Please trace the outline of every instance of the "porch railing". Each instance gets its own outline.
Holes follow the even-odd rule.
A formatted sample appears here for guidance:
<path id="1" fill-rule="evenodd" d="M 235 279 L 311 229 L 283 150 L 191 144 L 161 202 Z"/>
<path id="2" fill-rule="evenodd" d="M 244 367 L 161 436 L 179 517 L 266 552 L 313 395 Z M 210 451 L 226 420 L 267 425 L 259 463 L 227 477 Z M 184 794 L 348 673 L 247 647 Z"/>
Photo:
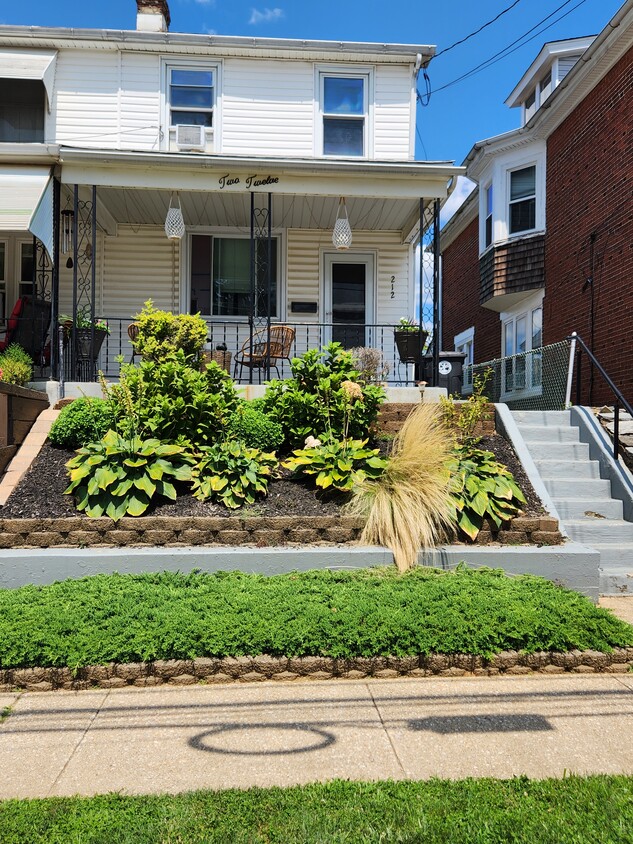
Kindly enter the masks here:
<path id="1" fill-rule="evenodd" d="M 338 323 L 302 323 L 284 322 L 283 325 L 295 329 L 295 334 L 289 358 L 297 357 L 312 349 L 320 349 L 333 340 L 339 341 L 347 348 L 358 346 L 370 347 L 379 351 L 387 371 L 380 379 L 393 386 L 414 386 L 414 369 L 412 365 L 401 363 L 394 338 L 394 328 L 393 324 L 346 325 Z M 134 321 L 130 318 L 104 317 L 110 329 L 110 334 L 105 338 L 96 365 L 96 371 L 101 370 L 110 379 L 119 375 L 119 358 L 129 363 L 133 357 L 133 349 L 128 334 L 128 327 Z M 207 346 L 212 349 L 224 344 L 234 360 L 236 354 L 249 342 L 250 328 L 248 321 L 208 322 Z M 273 368 L 274 377 L 288 378 L 291 374 L 288 361 L 278 361 L 279 377 Z M 240 366 L 237 370 L 238 381 L 248 384 L 249 372 L 245 366 L 240 379 Z M 77 380 L 70 371 L 68 361 L 65 361 L 64 372 L 65 380 Z M 252 374 L 253 382 L 257 383 L 265 377 L 261 371 L 254 370 Z M 92 380 L 88 367 L 85 374 L 79 372 L 79 379 Z M 235 371 L 232 362 L 231 375 Z"/>

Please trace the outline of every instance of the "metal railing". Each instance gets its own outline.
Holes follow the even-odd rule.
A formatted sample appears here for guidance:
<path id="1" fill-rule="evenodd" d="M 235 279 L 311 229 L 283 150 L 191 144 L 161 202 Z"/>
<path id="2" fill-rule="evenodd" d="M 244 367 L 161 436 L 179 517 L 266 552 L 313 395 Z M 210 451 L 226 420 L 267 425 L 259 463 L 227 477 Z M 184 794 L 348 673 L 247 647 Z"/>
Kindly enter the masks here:
<path id="1" fill-rule="evenodd" d="M 571 388 L 572 370 L 575 370 L 575 382 L 576 404 L 581 404 L 582 384 L 582 354 L 585 353 L 614 396 L 614 419 L 613 452 L 614 459 L 617 461 L 620 453 L 619 436 L 620 421 L 619 416 L 621 406 L 625 409 L 633 419 L 633 409 L 596 357 L 577 333 L 573 332 L 567 339 L 570 344 L 570 369 L 569 388 Z"/>
<path id="2" fill-rule="evenodd" d="M 309 350 L 320 349 L 332 341 L 339 341 L 347 348 L 362 346 L 372 348 L 380 352 L 386 370 L 378 379 L 393 386 L 411 386 L 415 384 L 413 364 L 401 363 L 394 337 L 394 324 L 357 325 L 334 323 L 282 322 L 283 325 L 294 329 L 295 334 L 290 353 L 290 359 L 300 356 Z M 94 368 L 95 373 L 100 370 L 109 378 L 118 378 L 120 367 L 119 359 L 129 363 L 136 357 L 127 331 L 133 318 L 103 317 L 111 332 L 105 338 Z M 224 344 L 233 357 L 249 342 L 251 328 L 247 319 L 242 321 L 208 322 L 207 346 L 213 349 Z M 263 379 L 262 371 L 255 370 L 251 375 L 245 366 L 242 374 L 237 366 L 237 381 L 247 384 L 252 376 L 256 382 Z M 291 376 L 289 361 L 277 361 L 279 374 L 274 377 L 286 378 Z M 90 365 L 78 373 L 80 380 L 90 381 L 95 379 Z M 65 380 L 77 380 L 70 371 L 68 359 L 64 364 Z M 235 371 L 232 365 L 231 374 Z"/>

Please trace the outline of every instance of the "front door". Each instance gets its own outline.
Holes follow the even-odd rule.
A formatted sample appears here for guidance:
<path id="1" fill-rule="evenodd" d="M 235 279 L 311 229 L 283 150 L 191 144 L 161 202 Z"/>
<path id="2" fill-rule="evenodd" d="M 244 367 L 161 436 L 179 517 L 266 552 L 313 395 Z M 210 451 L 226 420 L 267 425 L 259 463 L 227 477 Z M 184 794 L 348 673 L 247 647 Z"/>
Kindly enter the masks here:
<path id="1" fill-rule="evenodd" d="M 373 322 L 374 256 L 349 253 L 344 255 L 330 254 L 325 255 L 326 301 L 326 318 L 330 326 L 329 335 L 332 341 L 339 342 L 347 349 L 367 345 L 368 330 L 367 325 Z"/>

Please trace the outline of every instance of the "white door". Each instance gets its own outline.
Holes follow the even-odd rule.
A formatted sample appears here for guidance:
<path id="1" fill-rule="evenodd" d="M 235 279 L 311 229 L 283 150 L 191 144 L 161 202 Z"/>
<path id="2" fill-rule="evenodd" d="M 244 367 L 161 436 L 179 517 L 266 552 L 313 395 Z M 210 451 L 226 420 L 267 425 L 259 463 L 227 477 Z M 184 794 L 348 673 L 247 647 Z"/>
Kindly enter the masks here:
<path id="1" fill-rule="evenodd" d="M 370 345 L 371 330 L 368 326 L 374 325 L 375 258 L 370 254 L 348 253 L 326 253 L 324 257 L 324 270 L 325 280 L 324 297 L 326 322 L 328 326 L 324 334 L 332 341 L 340 342 L 344 348 Z"/>

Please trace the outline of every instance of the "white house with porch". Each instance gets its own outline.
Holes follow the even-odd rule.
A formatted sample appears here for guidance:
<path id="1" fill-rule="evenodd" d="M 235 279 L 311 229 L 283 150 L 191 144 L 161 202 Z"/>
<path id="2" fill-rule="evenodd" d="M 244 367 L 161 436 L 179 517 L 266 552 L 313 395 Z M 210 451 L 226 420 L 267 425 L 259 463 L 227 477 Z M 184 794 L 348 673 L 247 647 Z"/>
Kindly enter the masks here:
<path id="1" fill-rule="evenodd" d="M 419 69 L 433 58 L 434 48 L 423 45 L 315 41 L 171 33 L 166 0 L 137 0 L 137 29 L 129 31 L 0 26 L 0 315 L 10 335 L 15 303 L 28 296 L 51 304 L 34 329 L 42 351 L 39 362 L 56 378 L 91 380 L 99 367 L 112 376 L 118 372 L 117 356 L 131 357 L 128 327 L 147 299 L 173 312 L 200 312 L 208 323 L 210 345 L 223 345 L 234 354 L 257 333 L 279 324 L 293 329 L 292 356 L 334 339 L 348 346 L 370 346 L 382 350 L 392 383 L 411 383 L 412 367 L 399 361 L 392 330 L 401 317 L 413 317 L 438 273 L 416 268 L 415 250 L 423 233 L 437 228 L 439 204 L 463 169 L 449 163 L 414 161 L 416 82 Z M 75 335 L 82 318 L 105 318 L 111 331 L 94 362 L 80 359 Z M 69 315 L 74 326 L 64 342 L 56 330 L 60 314 Z"/>

